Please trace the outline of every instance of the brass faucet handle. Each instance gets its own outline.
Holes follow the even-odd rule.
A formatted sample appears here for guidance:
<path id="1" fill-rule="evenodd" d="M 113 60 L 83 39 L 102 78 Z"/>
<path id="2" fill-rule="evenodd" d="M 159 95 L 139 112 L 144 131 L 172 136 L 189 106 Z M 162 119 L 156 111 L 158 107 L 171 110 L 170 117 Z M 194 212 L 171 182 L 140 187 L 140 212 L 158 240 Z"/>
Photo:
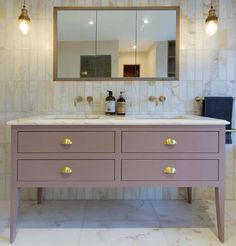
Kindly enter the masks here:
<path id="1" fill-rule="evenodd" d="M 88 103 L 92 103 L 93 101 L 93 97 L 91 96 L 87 96 L 87 101 Z"/>
<path id="2" fill-rule="evenodd" d="M 166 101 L 166 97 L 164 96 L 160 96 L 159 99 L 160 102 L 164 103 Z"/>
<path id="3" fill-rule="evenodd" d="M 83 97 L 79 96 L 76 96 L 74 99 L 74 106 L 78 105 L 77 104 L 82 102 L 83 101 Z"/>

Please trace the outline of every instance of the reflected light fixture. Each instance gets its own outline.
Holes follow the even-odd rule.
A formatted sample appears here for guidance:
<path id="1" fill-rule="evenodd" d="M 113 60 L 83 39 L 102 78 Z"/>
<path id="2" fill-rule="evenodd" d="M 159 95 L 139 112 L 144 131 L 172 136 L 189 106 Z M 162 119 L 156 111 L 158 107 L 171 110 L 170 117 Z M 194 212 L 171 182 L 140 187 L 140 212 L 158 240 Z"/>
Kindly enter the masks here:
<path id="1" fill-rule="evenodd" d="M 91 19 L 89 22 L 90 25 L 93 25 L 94 23 L 93 19 L 92 21 Z"/>
<path id="2" fill-rule="evenodd" d="M 149 24 L 149 21 L 146 17 L 143 21 L 144 24 Z"/>
<path id="3" fill-rule="evenodd" d="M 206 27 L 206 34 L 209 34 L 207 35 L 212 36 L 217 32 L 218 28 L 218 17 L 216 16 L 216 12 L 214 8 L 213 7 L 213 0 L 211 0 L 211 7 L 208 13 L 208 15 L 205 21 Z"/>
<path id="4" fill-rule="evenodd" d="M 24 35 L 27 35 L 29 33 L 30 23 L 30 19 L 28 14 L 28 10 L 26 8 L 25 4 L 25 0 L 24 0 L 24 4 L 22 10 L 21 8 L 21 13 L 19 17 L 18 18 L 19 28 L 20 32 Z"/>

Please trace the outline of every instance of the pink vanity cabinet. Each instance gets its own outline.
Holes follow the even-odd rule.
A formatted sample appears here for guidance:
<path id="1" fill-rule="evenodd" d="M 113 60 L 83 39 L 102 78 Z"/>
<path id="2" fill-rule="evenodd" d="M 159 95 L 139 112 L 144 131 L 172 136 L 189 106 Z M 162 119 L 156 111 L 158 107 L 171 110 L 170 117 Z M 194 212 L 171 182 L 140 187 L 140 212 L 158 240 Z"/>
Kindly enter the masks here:
<path id="1" fill-rule="evenodd" d="M 225 125 L 63 125 L 12 125 L 12 165 L 11 208 L 10 238 L 11 242 L 15 240 L 19 194 L 20 187 L 103 187 L 158 186 L 191 187 L 208 186 L 215 187 L 218 234 L 220 240 L 224 242 L 224 161 Z"/>

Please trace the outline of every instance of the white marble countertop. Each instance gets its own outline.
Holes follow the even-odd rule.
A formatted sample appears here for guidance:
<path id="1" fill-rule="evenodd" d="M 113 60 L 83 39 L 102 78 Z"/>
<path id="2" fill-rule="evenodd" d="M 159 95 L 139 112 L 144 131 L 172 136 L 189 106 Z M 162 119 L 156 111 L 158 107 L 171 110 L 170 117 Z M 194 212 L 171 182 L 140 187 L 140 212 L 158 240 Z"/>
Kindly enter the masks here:
<path id="1" fill-rule="evenodd" d="M 141 115 L 119 116 L 92 115 L 42 115 L 40 116 L 35 116 L 24 118 L 17 119 L 13 120 L 7 122 L 7 125 L 226 125 L 230 123 L 228 121 L 199 116 L 193 115 Z"/>

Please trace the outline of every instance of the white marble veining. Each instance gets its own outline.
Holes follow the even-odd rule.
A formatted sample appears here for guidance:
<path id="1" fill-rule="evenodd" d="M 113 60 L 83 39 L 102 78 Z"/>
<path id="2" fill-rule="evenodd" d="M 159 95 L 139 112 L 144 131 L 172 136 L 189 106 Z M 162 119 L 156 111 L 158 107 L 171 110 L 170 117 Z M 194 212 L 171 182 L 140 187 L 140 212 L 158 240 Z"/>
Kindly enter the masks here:
<path id="1" fill-rule="evenodd" d="M 147 201 L 140 200 L 136 201 L 89 201 L 85 202 L 81 201 L 46 201 L 39 205 L 35 202 L 21 202 L 19 212 L 17 236 L 13 246 L 59 246 L 145 246 L 143 245 L 154 246 L 158 245 L 165 246 L 219 246 L 223 245 L 228 246 L 235 246 L 236 238 L 236 216 L 235 218 L 236 205 L 236 201 L 226 201 L 225 234 L 225 243 L 223 244 L 218 240 L 216 226 L 216 210 L 214 201 L 202 200 L 194 200 L 192 204 L 188 204 L 186 201 L 166 200 L 159 201 L 151 200 Z M 9 245 L 9 201 L 0 201 L 0 246 Z"/>
<path id="2" fill-rule="evenodd" d="M 226 125 L 230 123 L 228 121 L 199 116 L 193 115 L 172 116 L 160 115 L 152 115 L 134 116 L 136 115 L 130 116 L 110 116 L 88 115 L 83 116 L 79 115 L 49 115 L 47 116 L 36 116 L 18 119 L 7 122 L 8 125 L 69 125 L 85 125 L 83 126 L 90 125 L 122 125 Z"/>
<path id="3" fill-rule="evenodd" d="M 0 199 L 9 199 L 10 187 L 10 127 L 5 125 L 8 120 L 43 114 L 104 114 L 106 90 L 111 89 L 117 98 L 120 91 L 125 91 L 127 103 L 127 114 L 174 114 L 178 115 L 193 114 L 201 115 L 201 103 L 197 103 L 194 99 L 197 96 L 236 96 L 236 0 L 215 0 L 214 4 L 219 18 L 219 26 L 218 33 L 212 37 L 206 36 L 204 28 L 204 20 L 210 7 L 210 0 L 74 0 L 30 0 L 26 1 L 32 23 L 29 35 L 24 37 L 19 32 L 17 26 L 17 18 L 23 3 L 18 0 L 0 0 L 0 141 Z M 52 81 L 53 53 L 53 6 L 134 6 L 180 6 L 180 81 L 161 81 L 122 81 L 116 82 L 106 81 L 76 82 L 72 81 L 60 83 Z M 157 188 L 147 187 L 140 188 L 125 188 L 81 189 L 45 189 L 45 199 L 130 199 L 173 199 L 185 197 L 185 192 L 180 189 L 161 187 Z M 236 199 L 236 134 L 233 134 L 233 145 L 226 145 L 227 158 L 226 163 L 226 199 Z M 213 190 L 206 188 L 195 188 L 193 197 L 200 198 L 213 198 Z M 23 189 L 21 193 L 21 199 L 36 199 L 35 189 Z M 147 100 L 150 95 L 158 97 L 162 95 L 167 97 L 165 103 L 157 105 Z M 79 95 L 86 99 L 87 96 L 93 96 L 94 100 L 92 104 L 88 104 L 85 99 L 74 108 L 74 98 Z M 236 114 L 233 114 L 233 126 L 235 129 Z"/>

